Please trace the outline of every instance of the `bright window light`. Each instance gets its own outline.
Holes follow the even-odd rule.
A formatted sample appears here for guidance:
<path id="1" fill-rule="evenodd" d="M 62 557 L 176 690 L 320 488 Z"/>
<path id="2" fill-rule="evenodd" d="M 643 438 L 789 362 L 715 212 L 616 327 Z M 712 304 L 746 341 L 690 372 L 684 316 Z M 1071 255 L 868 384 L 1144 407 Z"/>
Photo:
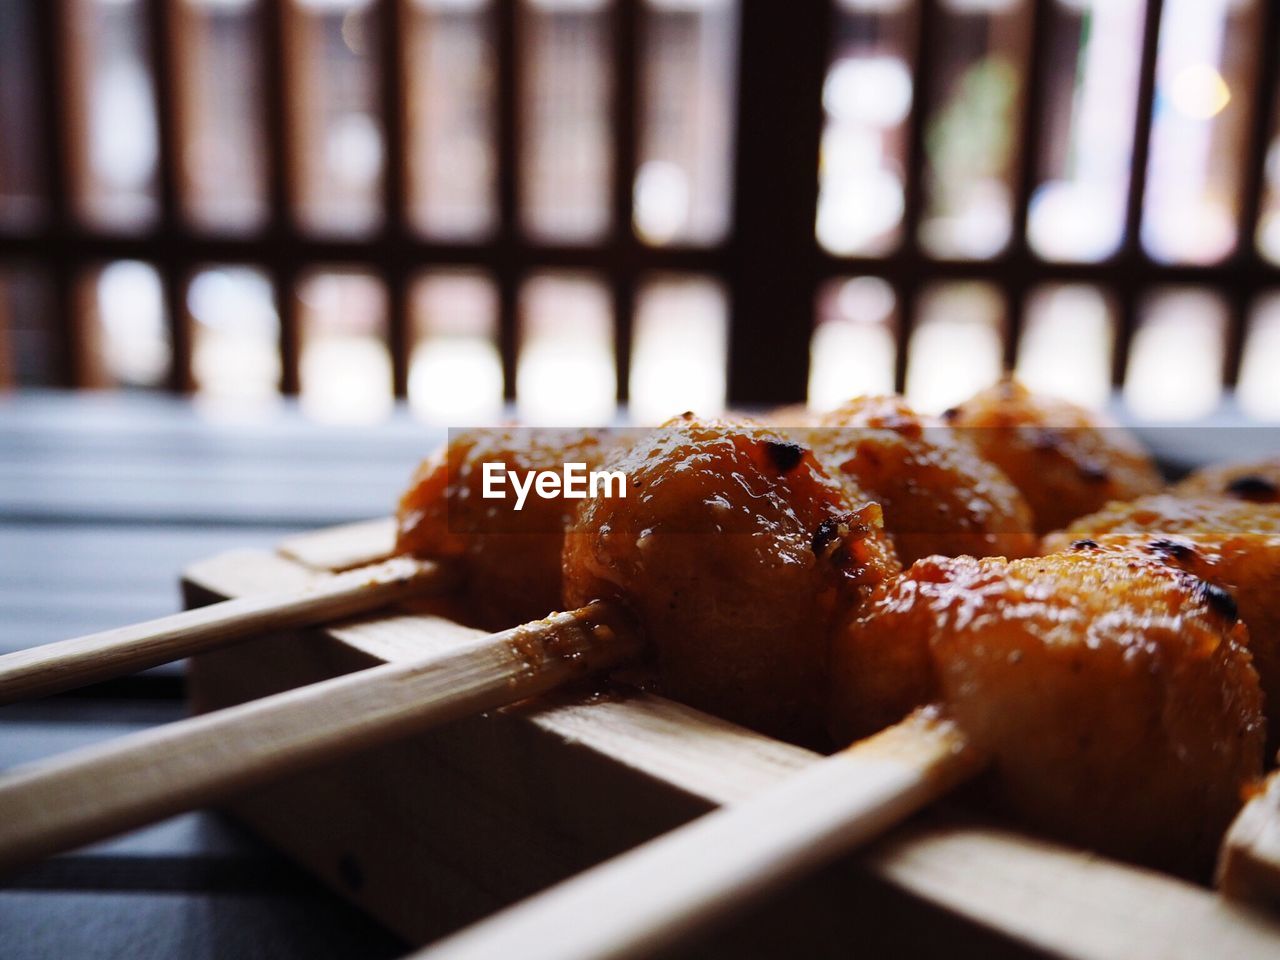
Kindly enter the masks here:
<path id="1" fill-rule="evenodd" d="M 168 376 L 171 362 L 171 346 L 160 277 L 153 266 L 139 261 L 116 261 L 106 266 L 98 273 L 94 287 L 97 324 L 95 332 L 98 348 L 95 366 L 102 385 L 152 387 L 161 385 Z"/>
<path id="2" fill-rule="evenodd" d="M 1252 80 L 1250 47 L 1253 42 L 1252 0 L 1167 0 L 1162 10 L 1156 75 L 1157 93 L 1152 126 L 1148 181 L 1141 228 L 1142 243 L 1154 258 L 1167 262 L 1208 263 L 1220 261 L 1234 250 L 1246 117 L 1231 87 Z"/>
<path id="3" fill-rule="evenodd" d="M 674 243 L 703 244 L 718 241 L 728 230 L 736 89 L 738 3 L 734 0 L 650 0 L 643 4 L 641 107 L 638 163 L 634 187 L 634 229 L 643 242 L 655 245 Z"/>
<path id="4" fill-rule="evenodd" d="M 896 349 L 893 329 L 896 315 L 896 298 L 891 286 L 881 278 L 859 277 L 829 284 L 819 295 L 817 321 L 811 342 L 808 402 L 811 409 L 822 411 L 830 410 L 857 395 L 893 392 Z"/>
<path id="5" fill-rule="evenodd" d="M 1259 299 L 1254 307 L 1245 344 L 1237 390 L 1237 398 L 1242 409 L 1251 416 L 1266 420 L 1280 420 L 1280 379 L 1276 376 L 1280 368 L 1280 293 L 1273 292 Z"/>
<path id="6" fill-rule="evenodd" d="M 1139 325 L 1132 340 L 1124 390 L 1125 402 L 1138 417 L 1156 420 L 1190 420 L 1210 414 L 1219 403 L 1222 389 L 1221 377 L 1226 316 L 1226 305 L 1220 296 L 1203 290 L 1167 289 L 1150 296 L 1143 306 Z"/>
<path id="7" fill-rule="evenodd" d="M 914 26 L 909 3 L 860 0 L 856 3 L 842 3 L 837 12 L 837 46 L 824 82 L 823 101 L 826 117 L 820 148 L 818 202 L 815 225 L 817 239 L 828 251 L 842 255 L 878 255 L 889 251 L 899 242 L 904 208 L 905 126 L 916 97 L 911 72 Z"/>
<path id="8" fill-rule="evenodd" d="M 1113 342 L 1113 314 L 1111 304 L 1098 288 L 1080 283 L 1042 287 L 1034 292 L 1027 303 L 1025 323 L 1018 349 L 1017 376 L 1031 389 L 1060 397 L 1088 407 L 1101 408 L 1106 404 L 1111 390 L 1111 362 Z"/>
<path id="9" fill-rule="evenodd" d="M 726 389 L 727 307 L 723 290 L 714 282 L 698 278 L 659 278 L 643 286 L 639 294 L 634 324 L 630 376 L 630 414 L 639 424 L 657 423 L 688 409 L 703 415 L 719 413 L 724 407 Z"/>
<path id="10" fill-rule="evenodd" d="M 501 357 L 496 343 L 497 297 L 493 282 L 480 273 L 459 271 L 429 274 L 415 285 L 412 296 L 414 343 L 410 357 L 408 391 L 411 410 L 425 419 L 452 425 L 491 423 L 500 417 L 503 407 L 503 377 Z"/>
<path id="11" fill-rule="evenodd" d="M 612 334 L 612 313 L 605 287 L 598 281 L 578 275 L 546 274 L 528 280 L 521 293 L 520 348 L 517 367 L 517 404 L 522 421 L 539 426 L 593 425 L 607 422 L 615 412 L 616 384 Z"/>
<path id="12" fill-rule="evenodd" d="M 386 293 L 380 281 L 368 274 L 349 272 L 316 272 L 299 284 L 301 334 L 300 379 L 302 410 L 317 420 L 338 423 L 366 423 L 379 421 L 389 413 L 393 405 L 391 360 L 386 341 Z"/>
<path id="13" fill-rule="evenodd" d="M 1002 371 L 1001 329 L 1004 310 L 1003 300 L 995 287 L 982 283 L 946 283 L 929 288 L 920 301 L 920 314 L 910 340 L 906 393 L 913 406 L 926 413 L 937 413 L 960 402 L 997 380 Z"/>
<path id="14" fill-rule="evenodd" d="M 187 307 L 191 322 L 191 364 L 197 399 L 218 406 L 255 406 L 274 402 L 278 397 L 281 374 L 279 351 L 279 322 L 270 281 L 260 271 L 243 267 L 226 266 L 201 270 L 193 276 L 187 292 Z"/>
<path id="15" fill-rule="evenodd" d="M 1077 67 L 1064 84 L 1051 89 L 1042 123 L 1049 130 L 1060 126 L 1063 134 L 1049 139 L 1050 152 L 1040 183 L 1032 196 L 1027 225 L 1029 244 L 1039 256 L 1052 260 L 1093 262 L 1114 254 L 1123 239 L 1132 154 L 1145 6 L 1144 0 L 1073 0 L 1051 5 L 1052 29 L 1058 36 L 1078 36 Z"/>

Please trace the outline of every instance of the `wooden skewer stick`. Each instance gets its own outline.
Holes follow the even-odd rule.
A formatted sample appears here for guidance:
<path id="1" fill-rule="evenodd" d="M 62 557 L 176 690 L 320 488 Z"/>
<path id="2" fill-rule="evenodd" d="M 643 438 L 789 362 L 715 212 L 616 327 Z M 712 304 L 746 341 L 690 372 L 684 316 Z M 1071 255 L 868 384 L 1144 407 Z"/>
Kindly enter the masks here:
<path id="1" fill-rule="evenodd" d="M 1221 849 L 1216 878 L 1218 888 L 1225 895 L 1234 899 L 1263 902 L 1275 906 L 1280 905 L 1280 770 L 1268 778 L 1263 788 L 1245 804 L 1228 831 Z"/>
<path id="2" fill-rule="evenodd" d="M 451 582 L 447 569 L 434 563 L 398 558 L 376 565 L 328 577 L 291 593 L 236 598 L 126 627 L 52 643 L 0 656 L 0 704 L 52 694 L 189 656 L 275 629 L 313 625 L 371 610 L 409 597 L 444 590 Z"/>
<path id="3" fill-rule="evenodd" d="M 640 652 L 639 633 L 622 614 L 606 604 L 596 604 L 469 642 L 444 655 L 387 664 L 146 731 L 12 770 L 0 778 L 0 871 L 175 814 L 214 803 L 237 791 L 453 720 L 538 695 L 592 671 L 608 668 Z"/>
<path id="4" fill-rule="evenodd" d="M 925 708 L 891 728 L 823 760 L 750 800 L 715 811 L 584 873 L 415 955 L 418 960 L 485 960 L 492 957 L 519 956 L 524 960 L 577 960 L 650 956 L 746 905 L 782 883 L 835 858 L 878 835 L 979 772 L 984 762 L 958 728 L 933 708 Z"/>

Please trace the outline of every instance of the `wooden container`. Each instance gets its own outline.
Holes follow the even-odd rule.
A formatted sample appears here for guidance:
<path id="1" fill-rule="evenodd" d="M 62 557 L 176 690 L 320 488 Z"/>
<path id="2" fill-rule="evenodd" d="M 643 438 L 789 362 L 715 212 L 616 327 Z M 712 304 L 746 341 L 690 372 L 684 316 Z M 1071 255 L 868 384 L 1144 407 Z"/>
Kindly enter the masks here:
<path id="1" fill-rule="evenodd" d="M 229 813 L 412 944 L 425 943 L 722 804 L 745 798 L 817 758 L 809 751 L 759 735 L 657 696 L 637 692 L 581 690 L 465 721 L 254 792 L 229 806 Z M 681 955 L 756 956 L 944 955 L 984 957 L 1046 955 L 1095 958 L 1280 956 L 1280 920 L 1224 901 L 1206 888 L 1062 847 L 950 811 L 937 811 L 904 826 L 879 843 L 774 897 Z M 193 709 L 205 711 L 445 646 L 473 632 L 449 619 L 442 604 L 432 612 L 378 614 L 327 628 L 274 635 L 196 658 L 189 671 Z M 250 592 L 289 588 L 327 571 L 356 566 L 389 555 L 394 535 L 390 521 L 376 521 L 294 538 L 275 551 L 236 551 L 196 563 L 184 573 L 184 593 L 189 607 Z"/>

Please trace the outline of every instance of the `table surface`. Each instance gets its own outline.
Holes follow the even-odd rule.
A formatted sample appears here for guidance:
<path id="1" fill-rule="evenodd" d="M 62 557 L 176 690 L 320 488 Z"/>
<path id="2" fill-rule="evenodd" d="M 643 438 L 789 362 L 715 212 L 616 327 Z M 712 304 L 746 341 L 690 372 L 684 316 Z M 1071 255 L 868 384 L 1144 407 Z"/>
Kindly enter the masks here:
<path id="1" fill-rule="evenodd" d="M 178 572 L 191 561 L 231 548 L 270 545 L 287 533 L 385 515 L 420 457 L 443 439 L 443 432 L 400 414 L 374 428 L 318 426 L 284 403 L 273 412 L 233 417 L 153 394 L 34 394 L 0 397 L 0 653 L 158 616 L 179 608 Z M 201 812 L 43 863 L 0 884 L 0 957 L 10 960 L 33 958 L 306 957 L 395 957 L 406 947 L 260 843 L 218 816 Z M 178 663 L 66 696 L 0 708 L 0 769 L 184 715 L 183 667 Z M 1280 450 L 1280 433 L 1274 426 L 1243 439 L 1227 430 L 1158 430 L 1145 433 L 1175 467 L 1229 449 Z M 1229 417 L 1214 426 L 1236 426 L 1241 421 Z"/>
<path id="2" fill-rule="evenodd" d="M 155 396 L 35 394 L 0 399 L 0 653 L 145 619 L 179 609 L 178 572 L 189 562 L 230 548 L 269 545 L 288 533 L 386 514 L 417 460 L 443 437 L 442 431 L 400 416 L 374 429 L 320 427 L 288 407 L 249 418 L 214 417 L 187 404 Z M 399 956 L 407 947 L 232 823 L 201 812 L 42 863 L 0 884 L 0 956 L 8 960 L 35 958 L 370 958 Z M 183 668 L 181 663 L 70 695 L 0 708 L 0 769 L 184 716 Z"/>

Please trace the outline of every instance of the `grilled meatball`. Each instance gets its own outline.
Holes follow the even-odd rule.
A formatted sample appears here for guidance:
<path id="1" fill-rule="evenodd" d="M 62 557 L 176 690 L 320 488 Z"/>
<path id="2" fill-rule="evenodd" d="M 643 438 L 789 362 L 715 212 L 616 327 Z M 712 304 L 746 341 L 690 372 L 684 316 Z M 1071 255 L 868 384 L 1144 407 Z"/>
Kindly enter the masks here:
<path id="1" fill-rule="evenodd" d="M 397 520 L 397 551 L 421 557 L 459 561 L 464 582 L 463 589 L 472 620 L 487 629 L 500 629 L 543 617 L 560 607 L 561 595 L 561 557 L 565 532 L 578 502 L 560 498 L 542 498 L 531 493 L 520 511 L 513 510 L 513 498 L 482 499 L 482 463 L 495 462 L 522 475 L 529 471 L 559 469 L 567 462 L 579 462 L 598 470 L 606 451 L 619 441 L 603 432 L 508 428 L 464 431 L 421 465 L 399 505 Z"/>
<path id="2" fill-rule="evenodd" d="M 1023 557 L 1039 551 L 1030 509 L 1020 492 L 999 469 L 981 457 L 951 429 L 916 413 L 898 396 L 859 397 L 820 419 L 816 428 L 805 432 L 819 459 L 841 478 L 852 480 L 882 504 L 886 525 L 903 565 L 930 554 Z"/>
<path id="3" fill-rule="evenodd" d="M 565 605 L 575 607 L 599 598 L 620 602 L 634 611 L 652 642 L 663 689 L 675 698 L 768 733 L 808 743 L 821 735 L 830 626 L 841 607 L 861 602 L 899 568 L 875 504 L 850 502 L 843 486 L 825 472 L 810 451 L 763 427 L 688 419 L 673 421 L 608 466 L 625 472 L 631 484 L 626 499 L 585 499 L 564 547 Z"/>
<path id="4" fill-rule="evenodd" d="M 1196 471 L 1175 486 L 1174 493 L 1185 496 L 1217 496 L 1257 503 L 1280 503 L 1280 457 L 1273 457 L 1265 460 L 1212 466 Z"/>
<path id="5" fill-rule="evenodd" d="M 1249 629 L 1249 646 L 1266 695 L 1273 747 L 1280 743 L 1280 505 L 1214 498 L 1188 498 L 1159 494 L 1127 503 L 1116 503 L 1095 514 L 1079 519 L 1063 532 L 1046 538 L 1045 551 L 1081 550 L 1134 551 L 1190 571 L 1222 589 L 1212 596 L 1227 610 L 1237 610 Z"/>
<path id="6" fill-rule="evenodd" d="M 867 710 L 887 693 L 902 706 L 939 702 L 992 764 L 984 785 L 997 806 L 1034 828 L 1110 855 L 1186 872 L 1206 870 L 1244 789 L 1261 772 L 1263 732 L 1260 687 L 1245 647 L 1246 631 L 1198 578 L 1159 562 L 1130 555 L 1078 553 L 1016 560 L 932 557 L 916 563 L 883 597 L 854 615 L 836 641 L 833 666 L 833 720 L 842 739 L 866 732 L 886 719 Z"/>
<path id="7" fill-rule="evenodd" d="M 1093 512 L 1113 500 L 1127 500 L 1160 490 L 1163 482 L 1150 457 L 1126 431 L 1101 417 L 1068 402 L 1033 394 L 1015 381 L 1005 380 L 946 412 L 943 419 L 965 434 L 984 458 L 998 466 L 1024 495 L 1034 514 L 1036 532 L 1043 533 L 1063 527 L 1077 517 Z"/>

